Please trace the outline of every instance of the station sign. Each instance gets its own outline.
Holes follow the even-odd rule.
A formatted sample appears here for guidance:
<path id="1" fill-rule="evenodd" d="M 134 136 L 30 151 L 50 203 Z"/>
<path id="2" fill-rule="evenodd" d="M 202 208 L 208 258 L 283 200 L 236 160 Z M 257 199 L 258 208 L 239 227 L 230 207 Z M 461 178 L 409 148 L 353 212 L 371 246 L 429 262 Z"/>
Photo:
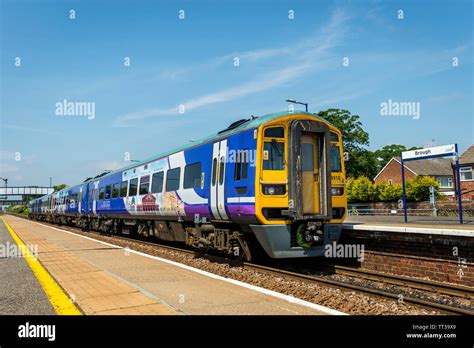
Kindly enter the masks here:
<path id="1" fill-rule="evenodd" d="M 402 159 L 405 160 L 422 159 L 436 157 L 447 156 L 452 155 L 456 153 L 456 149 L 455 144 L 449 144 L 451 145 L 446 145 L 427 148 L 402 152 Z"/>

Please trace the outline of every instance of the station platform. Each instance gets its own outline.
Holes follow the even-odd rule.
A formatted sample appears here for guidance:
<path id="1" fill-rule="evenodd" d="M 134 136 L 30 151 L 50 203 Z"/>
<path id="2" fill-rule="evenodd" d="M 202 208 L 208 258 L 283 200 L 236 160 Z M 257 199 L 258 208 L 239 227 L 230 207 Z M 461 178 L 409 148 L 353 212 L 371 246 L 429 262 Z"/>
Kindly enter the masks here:
<path id="1" fill-rule="evenodd" d="M 474 220 L 470 219 L 465 219 L 465 223 L 461 225 L 455 218 L 437 218 L 423 216 L 409 217 L 409 222 L 404 223 L 403 216 L 375 216 L 363 215 L 361 216 L 350 216 L 346 218 L 343 225 L 343 229 L 348 230 L 392 232 L 434 234 L 452 236 L 474 237 Z"/>
<path id="2" fill-rule="evenodd" d="M 25 252 L 22 258 L 7 254 L 0 258 L 0 314 L 20 314 L 153 315 L 335 315 L 344 313 L 265 289 L 216 275 L 168 260 L 127 249 L 47 225 L 4 214 L 0 223 L 0 241 L 2 245 L 17 246 Z"/>

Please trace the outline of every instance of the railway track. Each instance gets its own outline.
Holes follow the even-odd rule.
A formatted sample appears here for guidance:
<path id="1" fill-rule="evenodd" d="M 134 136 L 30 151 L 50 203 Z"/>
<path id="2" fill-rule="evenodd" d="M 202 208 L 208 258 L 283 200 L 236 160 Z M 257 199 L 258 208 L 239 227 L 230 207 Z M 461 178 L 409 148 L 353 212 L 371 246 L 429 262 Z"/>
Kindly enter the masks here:
<path id="1" fill-rule="evenodd" d="M 226 263 L 246 269 L 287 278 L 299 281 L 337 288 L 347 291 L 353 291 L 372 296 L 386 298 L 416 305 L 429 309 L 439 311 L 446 314 L 469 315 L 474 315 L 474 311 L 467 309 L 435 302 L 420 298 L 405 295 L 400 292 L 392 292 L 384 290 L 362 286 L 347 282 L 328 279 L 323 276 L 310 275 L 281 268 L 276 268 L 264 265 L 246 262 L 232 260 L 219 256 L 206 254 L 192 250 L 144 240 L 139 238 L 106 234 L 94 231 L 84 232 L 78 228 L 69 226 L 60 226 L 69 231 L 88 235 L 105 236 L 126 242 L 134 242 L 155 248 L 159 248 L 191 255 L 204 258 L 215 262 Z M 418 279 L 357 269 L 343 266 L 333 265 L 333 272 L 337 274 L 390 284 L 433 293 L 459 297 L 472 300 L 474 297 L 474 289 L 468 287 L 452 284 L 429 281 Z M 24 218 L 28 218 L 23 216 L 12 214 Z"/>

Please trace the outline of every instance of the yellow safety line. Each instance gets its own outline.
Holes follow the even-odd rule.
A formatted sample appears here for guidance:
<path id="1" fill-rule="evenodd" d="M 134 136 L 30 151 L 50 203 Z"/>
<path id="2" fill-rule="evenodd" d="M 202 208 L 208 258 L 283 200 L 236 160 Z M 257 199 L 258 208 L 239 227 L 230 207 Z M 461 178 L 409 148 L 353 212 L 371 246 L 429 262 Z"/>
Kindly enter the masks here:
<path id="1" fill-rule="evenodd" d="M 17 244 L 25 259 L 41 285 L 54 309 L 58 315 L 83 315 L 74 304 L 67 295 L 46 270 L 26 246 L 17 234 L 12 229 L 2 216 L 0 217 L 13 238 Z"/>

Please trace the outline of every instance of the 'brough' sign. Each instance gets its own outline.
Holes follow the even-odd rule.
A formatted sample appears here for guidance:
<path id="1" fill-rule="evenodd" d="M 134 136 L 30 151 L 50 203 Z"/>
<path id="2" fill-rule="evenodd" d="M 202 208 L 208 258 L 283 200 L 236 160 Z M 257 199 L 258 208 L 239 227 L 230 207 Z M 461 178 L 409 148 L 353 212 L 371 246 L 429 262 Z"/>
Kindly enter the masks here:
<path id="1" fill-rule="evenodd" d="M 446 145 L 428 148 L 408 151 L 402 152 L 402 160 L 419 159 L 428 158 L 436 156 L 444 156 L 442 155 L 448 156 L 456 153 L 455 144 L 449 144 L 451 145 Z"/>

